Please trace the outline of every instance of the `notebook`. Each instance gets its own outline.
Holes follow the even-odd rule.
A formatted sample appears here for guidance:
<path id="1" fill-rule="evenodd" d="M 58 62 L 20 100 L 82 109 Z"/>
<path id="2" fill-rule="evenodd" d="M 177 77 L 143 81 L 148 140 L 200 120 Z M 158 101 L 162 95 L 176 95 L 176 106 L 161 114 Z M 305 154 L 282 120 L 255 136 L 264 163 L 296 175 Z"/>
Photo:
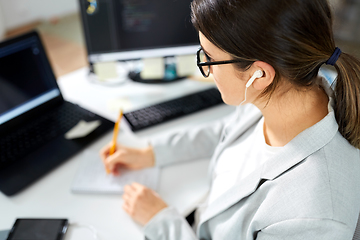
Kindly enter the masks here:
<path id="1" fill-rule="evenodd" d="M 114 123 L 63 99 L 39 36 L 37 32 L 29 33 L 0 43 L 0 190 L 3 194 L 11 196 L 19 192 L 55 168 L 102 135 L 113 128 Z M 80 137 L 74 138 L 64 137 L 67 133 L 80 123 L 96 123 L 91 132 Z"/>
<path id="2" fill-rule="evenodd" d="M 157 167 L 141 169 L 142 170 L 131 170 L 121 169 L 119 177 L 111 174 L 107 174 L 103 163 L 100 161 L 98 152 L 91 150 L 86 150 L 81 153 L 81 163 L 78 169 L 72 184 L 71 189 L 73 193 L 119 194 L 123 193 L 125 185 L 131 184 L 136 182 L 146 186 L 156 191 L 157 190 L 160 173 L 160 169 Z"/>
<path id="3" fill-rule="evenodd" d="M 115 176 L 112 174 L 108 174 L 99 154 L 100 149 L 106 144 L 112 133 L 110 133 L 77 155 L 76 158 L 80 163 L 72 182 L 71 187 L 71 191 L 76 194 L 123 194 L 125 185 L 132 184 L 134 181 L 156 191 L 158 190 L 158 184 L 160 177 L 160 168 L 155 166 L 154 167 L 137 170 L 132 170 L 119 167 L 119 175 Z M 138 136 L 128 129 L 122 127 L 116 141 L 122 146 L 137 149 L 145 148 L 149 146 L 149 140 Z"/>

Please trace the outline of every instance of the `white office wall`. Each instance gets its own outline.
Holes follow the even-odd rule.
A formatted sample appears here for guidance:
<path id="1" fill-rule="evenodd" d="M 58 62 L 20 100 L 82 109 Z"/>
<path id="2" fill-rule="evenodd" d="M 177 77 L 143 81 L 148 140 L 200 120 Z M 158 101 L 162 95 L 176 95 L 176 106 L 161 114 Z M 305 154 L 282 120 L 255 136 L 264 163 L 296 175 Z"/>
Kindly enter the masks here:
<path id="1" fill-rule="evenodd" d="M 5 31 L 4 19 L 3 21 L 3 15 L 2 6 L 0 2 L 0 41 L 3 40 L 5 33 L 6 29 Z"/>
<path id="2" fill-rule="evenodd" d="M 336 9 L 339 5 L 340 3 L 341 5 L 341 0 L 328 0 L 329 3 L 333 9 Z"/>
<path id="3" fill-rule="evenodd" d="M 3 12 L 3 16 L 0 20 L 4 26 L 7 30 L 15 28 L 38 20 L 49 19 L 58 16 L 62 16 L 73 13 L 78 11 L 78 0 L 0 0 L 0 4 L 2 7 Z"/>

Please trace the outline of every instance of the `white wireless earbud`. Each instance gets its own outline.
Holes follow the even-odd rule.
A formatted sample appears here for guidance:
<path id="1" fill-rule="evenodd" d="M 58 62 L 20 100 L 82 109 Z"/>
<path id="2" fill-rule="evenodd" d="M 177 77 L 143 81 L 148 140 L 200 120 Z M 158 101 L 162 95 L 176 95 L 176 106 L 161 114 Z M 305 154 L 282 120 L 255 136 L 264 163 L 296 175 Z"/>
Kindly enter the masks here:
<path id="1" fill-rule="evenodd" d="M 258 78 L 262 77 L 263 75 L 263 71 L 259 70 L 257 70 L 249 80 L 246 84 L 246 88 L 250 87 L 253 82 Z"/>
<path id="2" fill-rule="evenodd" d="M 246 100 L 247 94 L 247 90 L 257 78 L 259 78 L 263 76 L 263 71 L 259 70 L 255 71 L 255 72 L 246 84 L 245 92 L 245 96 L 244 100 L 239 104 L 242 105 Z"/>

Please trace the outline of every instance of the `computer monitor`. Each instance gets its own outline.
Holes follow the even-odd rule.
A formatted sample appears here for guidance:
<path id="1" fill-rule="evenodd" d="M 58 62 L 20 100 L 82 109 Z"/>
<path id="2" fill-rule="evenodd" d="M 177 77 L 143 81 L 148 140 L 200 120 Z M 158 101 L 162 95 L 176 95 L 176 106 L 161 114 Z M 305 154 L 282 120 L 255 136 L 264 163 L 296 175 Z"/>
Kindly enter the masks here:
<path id="1" fill-rule="evenodd" d="M 192 0 L 79 0 L 84 32 L 88 54 L 88 59 L 91 64 L 99 62 L 121 61 L 148 58 L 195 54 L 199 47 L 198 34 L 191 23 L 190 14 L 190 4 Z"/>

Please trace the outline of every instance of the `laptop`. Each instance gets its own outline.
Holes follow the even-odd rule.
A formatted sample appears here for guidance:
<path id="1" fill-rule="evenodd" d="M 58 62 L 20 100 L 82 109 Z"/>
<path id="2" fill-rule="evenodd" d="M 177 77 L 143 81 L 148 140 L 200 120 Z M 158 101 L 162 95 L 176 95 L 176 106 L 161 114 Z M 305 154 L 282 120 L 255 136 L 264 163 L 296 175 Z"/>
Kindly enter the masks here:
<path id="1" fill-rule="evenodd" d="M 37 32 L 29 33 L 0 43 L 0 191 L 7 196 L 11 196 L 19 192 L 40 178 L 83 149 L 95 140 L 113 128 L 114 123 L 63 99 L 39 36 Z M 101 125 L 85 137 L 69 139 L 64 135 L 81 121 L 89 122 L 97 121 Z"/>

